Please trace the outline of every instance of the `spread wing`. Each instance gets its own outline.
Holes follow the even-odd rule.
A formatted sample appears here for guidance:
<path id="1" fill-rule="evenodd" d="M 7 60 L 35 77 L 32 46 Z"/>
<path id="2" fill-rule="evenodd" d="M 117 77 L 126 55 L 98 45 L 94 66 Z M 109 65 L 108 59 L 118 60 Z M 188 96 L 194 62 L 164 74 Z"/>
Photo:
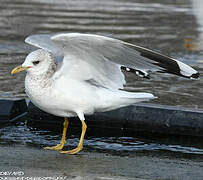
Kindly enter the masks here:
<path id="1" fill-rule="evenodd" d="M 34 46 L 40 48 L 44 49 L 54 54 L 57 60 L 60 61 L 63 59 L 63 53 L 62 48 L 61 50 L 58 46 L 57 48 L 56 44 L 51 40 L 51 36 L 52 38 L 53 34 L 35 34 L 37 35 L 32 35 L 26 38 L 25 41 L 25 42 Z"/>
<path id="2" fill-rule="evenodd" d="M 28 37 L 25 41 L 28 43 L 47 50 L 51 51 L 59 60 L 63 57 L 63 62 L 60 68 L 57 73 L 62 74 L 67 76 L 81 79 L 86 80 L 92 79 L 96 82 L 103 86 L 117 88 L 121 88 L 123 83 L 125 82 L 124 77 L 120 69 L 120 66 L 135 70 L 136 74 L 148 75 L 148 72 L 156 72 L 176 74 L 177 75 L 188 78 L 199 78 L 199 73 L 195 70 L 189 66 L 177 60 L 163 55 L 145 48 L 124 42 L 120 40 L 115 39 L 98 35 L 74 33 L 64 33 L 66 34 L 48 35 L 35 35 Z"/>

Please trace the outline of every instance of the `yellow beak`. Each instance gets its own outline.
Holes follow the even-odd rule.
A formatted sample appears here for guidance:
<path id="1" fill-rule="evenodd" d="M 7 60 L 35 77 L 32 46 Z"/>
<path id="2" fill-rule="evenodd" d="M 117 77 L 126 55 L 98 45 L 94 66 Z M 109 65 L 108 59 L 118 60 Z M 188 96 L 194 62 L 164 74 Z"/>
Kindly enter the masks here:
<path id="1" fill-rule="evenodd" d="M 11 73 L 12 75 L 17 73 L 28 69 L 29 68 L 31 67 L 26 67 L 18 66 L 12 70 Z"/>

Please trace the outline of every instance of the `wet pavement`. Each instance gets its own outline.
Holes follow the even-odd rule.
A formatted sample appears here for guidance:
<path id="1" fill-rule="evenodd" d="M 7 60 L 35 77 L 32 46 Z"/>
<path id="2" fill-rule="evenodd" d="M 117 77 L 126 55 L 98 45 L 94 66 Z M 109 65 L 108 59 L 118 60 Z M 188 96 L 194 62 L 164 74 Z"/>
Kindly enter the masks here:
<path id="1" fill-rule="evenodd" d="M 77 155 L 65 155 L 55 151 L 48 151 L 24 145 L 14 145 L 4 146 L 0 145 L 0 156 L 1 160 L 0 165 L 1 172 L 19 172 L 19 177 L 38 177 L 56 177 L 63 177 L 64 179 L 79 180 L 133 180 L 184 180 L 202 180 L 203 174 L 202 168 L 203 164 L 202 159 L 194 156 L 192 160 L 187 157 L 175 155 L 171 156 L 165 154 L 151 154 L 153 153 L 138 154 L 140 153 L 125 155 L 121 153 L 119 156 L 106 153 L 100 153 L 92 151 L 84 151 Z"/>
<path id="2" fill-rule="evenodd" d="M 26 97 L 24 90 L 24 73 L 11 77 L 10 72 L 13 67 L 22 63 L 25 57 L 32 49 L 29 45 L 24 44 L 24 38 L 30 34 L 62 32 L 75 32 L 94 33 L 113 37 L 166 54 L 191 65 L 203 74 L 203 50 L 202 41 L 203 27 L 201 11 L 202 0 L 178 0 L 174 1 L 168 0 L 163 1 L 159 0 L 152 1 L 148 0 L 109 0 L 101 1 L 77 0 L 73 1 L 67 0 L 56 1 L 44 0 L 1 0 L 0 11 L 0 98 Z M 42 146 L 55 145 L 60 139 L 61 128 L 48 129 L 48 125 L 42 128 L 32 126 L 27 123 L 29 118 L 20 123 L 5 125 L 0 128 L 0 169 L 11 170 L 19 166 L 18 170 L 24 171 L 26 176 L 47 176 L 57 175 L 66 176 L 70 179 L 78 179 L 84 177 L 88 179 L 118 179 L 137 178 L 154 180 L 167 179 L 174 179 L 195 180 L 202 179 L 203 166 L 202 162 L 203 142 L 200 138 L 186 137 L 169 137 L 152 135 L 134 134 L 130 136 L 120 133 L 103 134 L 96 130 L 88 130 L 83 152 L 76 156 L 64 156 L 56 152 L 41 150 Z M 203 100 L 202 91 L 203 85 L 202 74 L 200 80 L 190 80 L 168 75 L 153 75 L 151 80 L 141 79 L 127 73 L 127 84 L 125 88 L 130 91 L 142 91 L 152 93 L 159 97 L 152 103 L 203 109 Z M 66 148 L 71 148 L 77 145 L 80 130 L 76 130 L 70 136 Z"/>
<path id="3" fill-rule="evenodd" d="M 111 129 L 88 126 L 86 137 L 84 141 L 84 146 L 88 152 L 89 151 L 107 152 L 119 155 L 120 154 L 134 154 L 142 152 L 148 153 L 152 152 L 156 152 L 173 154 L 174 152 L 187 155 L 191 155 L 195 154 L 203 158 L 203 143 L 201 137 L 194 137 L 169 135 L 165 135 L 146 133 L 134 133 L 134 132 L 130 134 L 121 130 L 115 129 Z M 13 144 L 27 145 L 40 148 L 46 146 L 53 146 L 59 143 L 62 133 L 63 125 L 51 124 L 36 124 L 25 122 L 21 122 L 21 123 L 6 125 L 0 129 L 0 145 Z M 71 149 L 77 146 L 79 141 L 80 133 L 80 125 L 74 125 L 70 124 L 67 135 L 67 142 L 65 148 Z"/>

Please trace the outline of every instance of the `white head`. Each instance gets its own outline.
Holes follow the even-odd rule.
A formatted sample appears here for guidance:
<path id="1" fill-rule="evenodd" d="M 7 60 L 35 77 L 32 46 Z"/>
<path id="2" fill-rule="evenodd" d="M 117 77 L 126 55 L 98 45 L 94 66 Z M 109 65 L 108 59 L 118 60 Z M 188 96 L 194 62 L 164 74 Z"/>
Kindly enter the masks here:
<path id="1" fill-rule="evenodd" d="M 26 70 L 27 71 L 29 75 L 36 76 L 42 76 L 46 75 L 47 76 L 51 75 L 55 72 L 56 68 L 56 62 L 54 57 L 53 54 L 43 49 L 39 49 L 35 51 L 30 53 L 26 58 L 24 62 L 21 66 L 19 66 L 12 70 L 11 74 L 14 74 L 18 72 Z"/>

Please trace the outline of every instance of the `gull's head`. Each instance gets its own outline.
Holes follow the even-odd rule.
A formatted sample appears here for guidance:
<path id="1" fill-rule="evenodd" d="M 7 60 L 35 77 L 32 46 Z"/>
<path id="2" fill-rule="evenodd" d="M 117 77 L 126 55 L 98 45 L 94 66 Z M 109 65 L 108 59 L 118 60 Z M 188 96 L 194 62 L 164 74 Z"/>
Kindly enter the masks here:
<path id="1" fill-rule="evenodd" d="M 22 65 L 15 68 L 11 71 L 11 74 L 15 74 L 22 71 L 27 71 L 29 74 L 34 75 L 45 75 L 51 73 L 49 72 L 54 72 L 56 69 L 56 64 L 54 56 L 49 52 L 43 49 L 38 49 L 38 50 L 31 52 L 26 58 L 23 64 Z"/>

